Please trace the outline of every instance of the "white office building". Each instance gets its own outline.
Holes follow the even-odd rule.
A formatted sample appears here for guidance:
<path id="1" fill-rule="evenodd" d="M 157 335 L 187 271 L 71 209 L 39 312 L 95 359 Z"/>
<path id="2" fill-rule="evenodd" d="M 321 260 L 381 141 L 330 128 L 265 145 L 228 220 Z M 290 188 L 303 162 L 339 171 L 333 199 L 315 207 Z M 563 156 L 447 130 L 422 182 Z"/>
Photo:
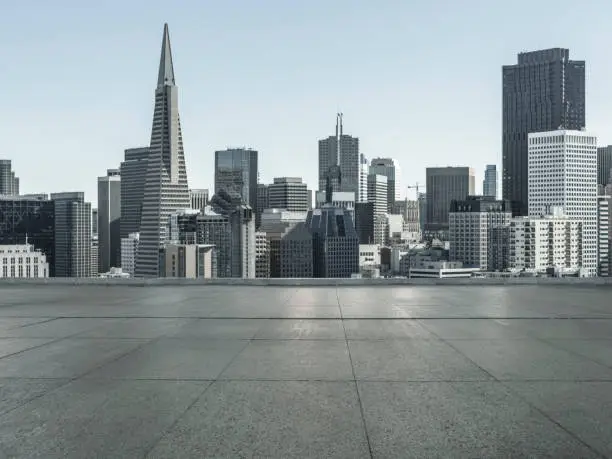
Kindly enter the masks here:
<path id="1" fill-rule="evenodd" d="M 127 238 L 121 238 L 121 249 L 122 271 L 133 277 L 135 270 L 135 264 L 139 243 L 139 233 L 130 233 Z"/>
<path id="2" fill-rule="evenodd" d="M 270 278 L 270 243 L 265 232 L 259 231 L 255 233 L 255 278 Z"/>
<path id="3" fill-rule="evenodd" d="M 610 207 L 612 203 L 612 197 L 603 195 L 597 197 L 598 207 L 598 228 L 597 233 L 598 241 L 597 245 L 598 249 L 598 275 L 602 277 L 606 277 L 610 276 L 610 240 L 611 232 L 610 234 L 611 220 L 610 222 L 611 211 Z"/>
<path id="4" fill-rule="evenodd" d="M 369 173 L 369 164 L 367 159 L 362 153 L 360 156 L 359 179 L 359 195 L 357 201 L 360 202 L 367 202 L 367 180 Z"/>
<path id="5" fill-rule="evenodd" d="M 580 270 L 582 263 L 582 222 L 571 219 L 564 215 L 561 208 L 552 208 L 552 214 L 537 218 L 533 217 L 524 217 L 514 218 L 510 223 L 509 246 L 509 261 L 510 269 L 514 271 L 524 271 L 536 273 L 545 273 L 549 268 L 561 273 L 574 273 Z"/>
<path id="6" fill-rule="evenodd" d="M 559 130 L 539 133 L 530 133 L 528 139 L 528 212 L 530 217 L 537 218 L 550 213 L 552 207 L 561 207 L 569 220 L 582 222 L 582 237 L 581 260 L 583 276 L 596 276 L 598 271 L 597 236 L 597 137 L 585 131 Z"/>
<path id="7" fill-rule="evenodd" d="M 34 248 L 34 246 L 26 242 L 25 244 L 13 245 L 0 245 L 0 278 L 45 278 L 49 277 L 49 265 L 44 254 L 39 250 Z"/>

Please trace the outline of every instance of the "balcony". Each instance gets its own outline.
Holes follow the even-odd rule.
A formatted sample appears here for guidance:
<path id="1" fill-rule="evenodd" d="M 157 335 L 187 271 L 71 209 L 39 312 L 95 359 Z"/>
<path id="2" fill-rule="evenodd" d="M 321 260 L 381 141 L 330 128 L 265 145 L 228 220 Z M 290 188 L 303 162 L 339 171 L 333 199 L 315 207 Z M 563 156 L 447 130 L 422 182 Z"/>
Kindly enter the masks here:
<path id="1" fill-rule="evenodd" d="M 141 287 L 113 285 L 0 284 L 0 457 L 82 458 L 87 457 L 347 457 L 599 457 L 612 455 L 612 304 L 612 284 L 583 286 L 580 281 L 556 281 L 517 285 L 369 285 L 325 286 L 174 285 Z"/>

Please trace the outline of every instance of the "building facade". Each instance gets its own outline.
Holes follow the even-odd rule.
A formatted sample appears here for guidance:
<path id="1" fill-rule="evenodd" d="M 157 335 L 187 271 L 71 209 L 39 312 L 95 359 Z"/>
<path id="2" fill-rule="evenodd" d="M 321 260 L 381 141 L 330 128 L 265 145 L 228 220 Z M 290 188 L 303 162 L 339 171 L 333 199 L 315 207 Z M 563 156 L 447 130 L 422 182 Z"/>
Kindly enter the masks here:
<path id="1" fill-rule="evenodd" d="M 503 198 L 513 202 L 514 215 L 528 215 L 528 133 L 552 131 L 558 129 L 579 130 L 585 127 L 585 62 L 570 60 L 568 49 L 555 48 L 544 50 L 520 53 L 517 64 L 502 66 L 502 180 Z"/>
<path id="2" fill-rule="evenodd" d="M 487 165 L 485 169 L 484 175 L 483 186 L 483 196 L 494 197 L 492 198 L 497 199 L 497 172 L 496 165 Z"/>
<path id="3" fill-rule="evenodd" d="M 597 148 L 597 163 L 598 173 L 597 171 L 598 179 L 598 184 L 604 186 L 604 187 L 612 183 L 612 145 Z"/>
<path id="4" fill-rule="evenodd" d="M 99 239 L 97 235 L 91 237 L 91 249 L 90 253 L 91 259 L 91 268 L 90 277 L 98 277 L 99 271 L 99 261 L 98 257 L 99 253 Z"/>
<path id="5" fill-rule="evenodd" d="M 255 215 L 258 208 L 257 196 L 258 190 L 258 153 L 256 150 L 243 148 L 232 148 L 215 152 L 215 193 L 219 193 L 222 189 L 231 194 L 236 194 L 248 205 L 252 208 Z"/>
<path id="6" fill-rule="evenodd" d="M 263 213 L 260 231 L 265 232 L 269 247 L 270 259 L 269 265 L 270 277 L 275 278 L 281 277 L 281 261 L 280 246 L 282 237 L 292 228 L 297 224 L 305 222 L 307 216 L 307 212 L 293 212 L 282 209 L 266 209 Z"/>
<path id="7" fill-rule="evenodd" d="M 19 196 L 19 178 L 15 176 L 15 172 L 12 169 L 12 164 L 11 160 L 4 160 L 0 159 L 0 195 L 11 196 Z"/>
<path id="8" fill-rule="evenodd" d="M 44 196 L 39 199 L 23 197 L 16 197 L 0 196 L 0 245 L 22 245 L 28 242 L 43 253 L 49 266 L 49 277 L 55 277 L 55 203 Z"/>
<path id="9" fill-rule="evenodd" d="M 121 249 L 122 271 L 130 275 L 130 276 L 134 276 L 135 272 L 135 266 L 139 242 L 139 233 L 130 233 L 127 238 L 121 238 Z"/>
<path id="10" fill-rule="evenodd" d="M 464 200 L 454 200 L 451 204 L 449 216 L 449 233 L 450 251 L 449 255 L 450 261 L 458 261 L 463 262 L 464 266 L 477 268 L 481 270 L 489 270 L 494 271 L 493 267 L 489 262 L 489 251 L 491 235 L 491 230 L 496 227 L 508 225 L 512 217 L 511 205 L 509 201 L 497 201 L 494 197 L 482 196 L 469 196 Z"/>
<path id="11" fill-rule="evenodd" d="M 270 278 L 270 245 L 265 232 L 259 231 L 255 233 L 255 278 Z"/>
<path id="12" fill-rule="evenodd" d="M 104 273 L 109 272 L 111 267 L 121 267 L 121 237 L 120 230 L 121 208 L 121 182 L 120 171 L 116 169 L 109 169 L 106 176 L 98 177 L 98 221 L 97 225 L 98 241 L 98 267 L 97 272 Z"/>
<path id="13" fill-rule="evenodd" d="M 125 150 L 124 160 L 120 165 L 121 189 L 120 193 L 121 199 L 120 238 L 126 238 L 129 234 L 139 232 L 141 220 L 145 182 L 147 175 L 147 169 L 150 147 L 140 147 Z"/>
<path id="14" fill-rule="evenodd" d="M 582 266 L 590 276 L 597 276 L 597 140 L 595 136 L 583 131 L 559 130 L 555 131 L 529 134 L 528 143 L 528 176 L 529 182 L 528 207 L 529 217 L 539 217 L 550 213 L 551 208 L 560 207 L 569 219 L 582 222 Z"/>
<path id="15" fill-rule="evenodd" d="M 383 175 L 373 174 L 369 174 L 367 184 L 367 201 L 374 203 L 374 211 L 375 215 L 381 215 L 388 212 L 388 186 L 387 177 Z"/>
<path id="16" fill-rule="evenodd" d="M 598 276 L 603 277 L 609 277 L 612 271 L 611 260 L 611 240 L 612 236 L 611 227 L 612 229 L 611 213 L 612 197 L 605 195 L 597 197 L 598 209 L 597 233 L 598 269 Z"/>
<path id="17" fill-rule="evenodd" d="M 285 209 L 296 212 L 307 212 L 309 209 L 309 199 L 307 186 L 300 177 L 281 177 L 273 179 L 273 183 L 267 186 L 268 194 L 268 207 L 276 209 Z"/>
<path id="18" fill-rule="evenodd" d="M 136 263 L 136 277 L 159 277 L 159 250 L 165 242 L 165 230 L 169 215 L 178 209 L 190 208 L 190 202 L 180 120 L 178 109 L 178 90 L 176 86 L 168 28 L 166 23 L 164 29 L 157 85 L 155 92 L 155 104 L 147 171 L 144 188 L 140 230 L 140 243 Z"/>
<path id="19" fill-rule="evenodd" d="M 160 248 L 160 273 L 161 277 L 181 278 L 193 279 L 200 278 L 204 278 L 208 279 L 217 277 L 215 272 L 216 266 L 215 253 L 214 246 L 201 244 L 186 244 L 166 243 L 163 248 Z"/>
<path id="20" fill-rule="evenodd" d="M 359 202 L 355 204 L 354 215 L 355 227 L 359 243 L 363 245 L 374 244 L 375 238 L 375 223 L 374 202 Z"/>
<path id="21" fill-rule="evenodd" d="M 287 230 L 280 240 L 280 277 L 285 278 L 314 278 L 314 263 L 313 240 L 312 234 L 305 222 L 300 222 Z"/>
<path id="22" fill-rule="evenodd" d="M 439 233 L 448 233 L 449 227 L 449 213 L 452 200 L 460 201 L 465 199 L 469 196 L 475 195 L 475 177 L 473 169 L 468 167 L 433 167 L 426 169 L 426 200 L 425 231 L 432 234 Z"/>
<path id="23" fill-rule="evenodd" d="M 69 277 L 80 278 L 91 277 L 91 204 L 84 201 L 84 192 L 66 192 L 62 193 L 52 193 L 50 199 L 54 201 L 55 213 L 55 277 Z"/>
<path id="24" fill-rule="evenodd" d="M 45 278 L 49 277 L 49 265 L 43 252 L 37 249 L 31 244 L 26 243 L 18 245 L 0 245 L 0 278 Z"/>
<path id="25" fill-rule="evenodd" d="M 387 212 L 391 213 L 394 205 L 395 201 L 399 199 L 399 167 L 396 160 L 389 158 L 376 158 L 371 161 L 369 169 L 369 174 L 384 175 L 387 179 Z"/>
<path id="26" fill-rule="evenodd" d="M 370 167 L 367 159 L 364 154 L 360 154 L 359 184 L 359 194 L 355 202 L 367 202 L 367 179 L 370 172 Z"/>
<path id="27" fill-rule="evenodd" d="M 209 189 L 190 189 L 189 192 L 190 195 L 191 209 L 198 210 L 204 209 L 208 205 L 209 199 Z"/>

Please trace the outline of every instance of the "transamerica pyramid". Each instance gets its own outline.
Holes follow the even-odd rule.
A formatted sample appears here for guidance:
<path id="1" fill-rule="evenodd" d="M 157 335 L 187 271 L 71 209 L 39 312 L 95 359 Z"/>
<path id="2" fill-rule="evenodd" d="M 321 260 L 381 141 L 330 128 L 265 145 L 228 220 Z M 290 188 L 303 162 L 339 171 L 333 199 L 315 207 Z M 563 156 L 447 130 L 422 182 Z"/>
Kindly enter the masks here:
<path id="1" fill-rule="evenodd" d="M 159 277 L 159 251 L 166 239 L 166 227 L 169 215 L 178 210 L 190 207 L 190 203 L 179 113 L 178 112 L 178 90 L 175 81 L 168 27 L 165 23 L 164 28 L 154 110 L 149 157 L 144 189 L 140 229 L 140 241 L 136 260 L 135 277 Z"/>

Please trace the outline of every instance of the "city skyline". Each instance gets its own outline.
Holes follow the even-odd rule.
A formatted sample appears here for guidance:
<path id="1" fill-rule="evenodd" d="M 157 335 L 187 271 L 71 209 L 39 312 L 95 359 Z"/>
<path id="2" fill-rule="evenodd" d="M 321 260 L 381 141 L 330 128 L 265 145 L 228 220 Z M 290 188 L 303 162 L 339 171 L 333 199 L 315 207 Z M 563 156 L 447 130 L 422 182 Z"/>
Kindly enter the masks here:
<path id="1" fill-rule="evenodd" d="M 63 48 L 60 73 L 51 72 L 48 82 L 34 76 L 41 72 L 24 73 L 46 44 L 44 32 L 50 32 L 44 24 L 35 32 L 27 23 L 17 34 L 10 26 L 1 33 L 14 64 L 5 77 L 13 89 L 7 100 L 9 113 L 0 129 L 7 142 L 2 156 L 12 159 L 24 193 L 60 190 L 85 190 L 87 200 L 96 206 L 94 178 L 120 163 L 124 149 L 145 144 L 150 130 L 150 66 L 151 42 L 157 38 L 160 24 L 167 20 L 173 29 L 181 63 L 181 108 L 186 136 L 186 161 L 191 172 L 189 185 L 193 188 L 212 188 L 214 151 L 233 145 L 247 145 L 259 151 L 262 182 L 271 182 L 273 177 L 301 175 L 310 188 L 316 187 L 316 141 L 327 134 L 335 112 L 342 109 L 347 131 L 360 138 L 360 150 L 368 157 L 395 157 L 406 172 L 399 193 L 405 194 L 405 185 L 423 181 L 426 166 L 467 165 L 474 168 L 480 184 L 485 164 L 497 164 L 501 169 L 501 121 L 500 92 L 501 66 L 514 61 L 518 52 L 559 46 L 570 48 L 572 55 L 587 62 L 587 126 L 605 146 L 611 140 L 604 127 L 610 124 L 607 107 L 612 99 L 612 92 L 603 83 L 612 72 L 595 40 L 602 31 L 589 27 L 589 39 L 584 39 L 585 29 L 580 26 L 542 33 L 537 21 L 523 17 L 526 32 L 515 40 L 486 45 L 475 35 L 492 27 L 479 20 L 475 31 L 463 36 L 462 44 L 440 43 L 407 47 L 405 59 L 393 60 L 381 43 L 397 38 L 404 44 L 412 33 L 400 31 L 398 19 L 408 19 L 408 9 L 398 5 L 395 19 L 382 9 L 363 8 L 341 22 L 339 29 L 348 33 L 369 14 L 389 25 L 369 46 L 352 33 L 338 34 L 331 43 L 332 50 L 323 49 L 318 40 L 298 48 L 295 56 L 287 56 L 282 46 L 268 39 L 284 37 L 293 44 L 306 31 L 272 28 L 256 40 L 257 50 L 280 53 L 286 70 L 261 87 L 262 78 L 271 76 L 266 66 L 251 58 L 249 77 L 226 77 L 220 54 L 242 57 L 243 40 L 224 44 L 223 40 L 205 41 L 203 35 L 220 31 L 217 24 L 202 32 L 183 14 L 162 15 L 161 5 L 152 2 L 151 13 L 135 20 L 136 9 L 128 7 L 124 16 L 112 28 L 102 28 L 111 19 L 103 11 L 85 34 L 83 27 L 75 27 L 83 11 L 62 17 L 63 30 L 54 34 L 51 42 Z M 372 57 L 381 68 L 378 78 L 367 72 L 368 78 L 352 73 L 349 78 L 327 75 L 327 79 L 302 80 L 299 75 L 315 48 L 327 63 L 333 50 L 346 48 L 346 56 Z M 284 7 L 275 12 L 263 7 L 256 17 L 262 20 L 253 26 L 238 18 L 226 26 L 231 32 L 262 31 L 272 18 L 284 17 L 289 25 L 299 20 L 298 15 Z M 49 109 L 56 103 L 46 89 L 58 76 L 72 88 L 52 117 Z M 431 31 L 416 30 L 428 36 L 453 17 L 453 5 L 443 17 L 436 17 L 434 6 L 418 6 L 421 15 L 435 18 Z M 450 60 L 453 70 L 447 77 L 438 72 L 434 59 L 456 53 Z M 427 71 L 407 76 L 403 82 L 389 76 L 409 64 Z M 112 89 L 113 96 L 104 101 L 92 89 L 102 77 Z M 69 161 L 79 172 L 68 184 L 57 165 Z M 316 4 L 302 12 L 303 27 L 315 27 Z M 97 60 L 97 77 L 89 73 L 87 56 L 82 55 L 84 44 Z M 461 60 L 458 46 L 472 49 L 483 58 Z M 213 8 L 207 21 L 215 19 L 221 26 L 223 7 Z M 270 96 L 272 87 L 280 91 L 265 107 L 257 102 L 261 96 Z M 17 21 L 25 11 L 12 4 L 7 15 Z M 570 19 L 561 12 L 547 11 L 557 22 L 569 24 Z M 325 22 L 342 14 L 342 5 L 333 5 Z M 489 22 L 510 11 L 489 10 Z M 291 167 L 279 158 L 291 151 Z M 418 91 L 430 97 L 427 105 L 414 93 Z M 467 4 L 461 14 L 469 15 L 476 5 Z M 34 16 L 34 22 L 46 12 L 44 4 Z M 442 125 L 449 136 L 433 135 Z M 206 68 L 211 77 L 197 84 Z M 460 103 L 470 96 L 479 103 Z M 228 81 L 219 87 L 221 75 Z M 136 21 L 131 29 L 127 19 Z M 189 58 L 196 51 L 199 59 Z M 453 106 L 462 108 L 461 116 Z M 248 25 L 245 31 L 236 26 Z"/>

